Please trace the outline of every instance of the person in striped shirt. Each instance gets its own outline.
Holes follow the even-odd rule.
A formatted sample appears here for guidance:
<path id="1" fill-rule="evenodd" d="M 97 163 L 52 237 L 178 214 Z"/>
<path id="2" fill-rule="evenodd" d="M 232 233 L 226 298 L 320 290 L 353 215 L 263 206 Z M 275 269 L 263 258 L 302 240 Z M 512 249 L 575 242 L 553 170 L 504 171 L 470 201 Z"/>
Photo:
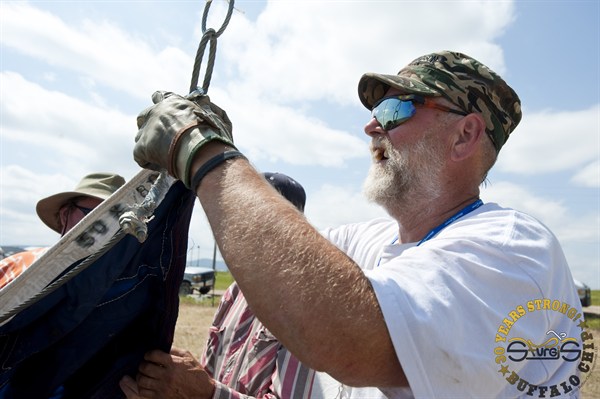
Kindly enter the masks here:
<path id="1" fill-rule="evenodd" d="M 149 352 L 140 366 L 140 370 L 137 379 L 152 379 L 155 384 L 155 390 L 142 390 L 130 379 L 121 385 L 128 398 L 159 397 L 169 398 L 174 397 L 193 398 L 234 399 L 259 398 L 264 399 L 288 398 L 301 399 L 310 398 L 315 372 L 301 364 L 254 315 L 238 285 L 234 282 L 225 292 L 218 307 L 211 327 L 205 349 L 199 362 L 190 352 L 174 347 L 168 354 L 158 350 Z M 300 212 L 304 212 L 306 197 L 304 189 L 297 181 L 282 173 L 267 172 L 262 175 L 278 192 L 295 206 Z M 167 369 L 162 366 L 167 363 L 173 366 Z"/>

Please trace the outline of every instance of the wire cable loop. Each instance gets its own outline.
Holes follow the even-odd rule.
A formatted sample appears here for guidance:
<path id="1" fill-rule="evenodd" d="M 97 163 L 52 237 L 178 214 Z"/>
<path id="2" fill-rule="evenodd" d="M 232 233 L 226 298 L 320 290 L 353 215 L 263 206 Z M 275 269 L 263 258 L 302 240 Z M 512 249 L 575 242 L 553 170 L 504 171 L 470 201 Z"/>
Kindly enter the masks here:
<path id="1" fill-rule="evenodd" d="M 191 82 L 189 92 L 199 91 L 203 94 L 207 94 L 212 76 L 216 54 L 217 43 L 217 39 L 224 31 L 228 25 L 234 8 L 234 0 L 229 0 L 229 5 L 227 13 L 222 26 L 216 31 L 212 28 L 206 28 L 206 24 L 210 7 L 212 0 L 206 0 L 206 2 L 202 18 L 202 30 L 203 34 L 198 47 L 194 63 Z M 201 66 L 207 43 L 211 42 L 210 44 L 207 64 L 202 87 L 198 87 L 198 83 Z"/>

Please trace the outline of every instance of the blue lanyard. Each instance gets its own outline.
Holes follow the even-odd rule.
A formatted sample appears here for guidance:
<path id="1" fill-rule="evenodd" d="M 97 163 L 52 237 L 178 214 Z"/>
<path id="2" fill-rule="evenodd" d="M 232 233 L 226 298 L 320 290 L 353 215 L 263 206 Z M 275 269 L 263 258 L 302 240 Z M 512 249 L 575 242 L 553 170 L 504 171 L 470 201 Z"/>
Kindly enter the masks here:
<path id="1" fill-rule="evenodd" d="M 429 240 L 433 237 L 443 229 L 458 219 L 464 216 L 478 208 L 484 204 L 480 198 L 476 201 L 466 206 L 460 210 L 455 214 L 429 232 L 416 246 L 418 246 L 425 242 Z M 397 235 L 390 244 L 390 245 L 394 244 L 398 239 Z M 379 266 L 381 259 L 381 257 L 376 265 Z"/>
<path id="2" fill-rule="evenodd" d="M 458 219 L 471 212 L 483 205 L 482 199 L 478 199 L 477 201 L 473 203 L 468 205 L 449 218 L 441 224 L 430 231 L 417 245 L 418 246 L 427 241 L 437 234 L 443 229 Z"/>

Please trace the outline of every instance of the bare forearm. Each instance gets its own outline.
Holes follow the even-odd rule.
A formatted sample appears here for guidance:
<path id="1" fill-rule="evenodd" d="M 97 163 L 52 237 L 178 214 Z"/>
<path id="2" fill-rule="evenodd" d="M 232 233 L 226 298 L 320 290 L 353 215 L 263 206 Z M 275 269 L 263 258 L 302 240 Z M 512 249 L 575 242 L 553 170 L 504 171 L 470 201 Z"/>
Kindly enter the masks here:
<path id="1" fill-rule="evenodd" d="M 236 160 L 208 174 L 198 188 L 198 194 L 225 260 L 256 315 L 281 341 L 294 354 L 309 367 L 326 371 L 344 382 L 357 385 L 399 385 L 398 380 L 390 380 L 402 374 L 396 359 L 378 303 L 367 279 L 355 263 L 319 234 L 294 207 L 277 194 L 245 160 Z M 382 372 L 382 362 L 388 369 L 389 373 Z"/>

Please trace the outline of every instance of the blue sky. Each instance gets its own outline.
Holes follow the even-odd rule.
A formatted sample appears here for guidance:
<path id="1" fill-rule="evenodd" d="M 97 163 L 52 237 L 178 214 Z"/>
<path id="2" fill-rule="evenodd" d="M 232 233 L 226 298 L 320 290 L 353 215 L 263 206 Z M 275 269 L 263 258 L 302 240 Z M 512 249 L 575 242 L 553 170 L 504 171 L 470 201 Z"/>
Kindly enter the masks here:
<path id="1" fill-rule="evenodd" d="M 362 198 L 361 188 L 369 163 L 368 140 L 361 129 L 370 116 L 357 99 L 357 81 L 365 71 L 393 73 L 419 55 L 442 49 L 465 52 L 483 62 L 503 76 L 521 96 L 524 118 L 504 147 L 481 198 L 530 213 L 550 227 L 560 240 L 575 277 L 600 290 L 600 10 L 599 1 L 338 1 L 322 0 L 238 1 L 229 25 L 218 41 L 217 58 L 209 92 L 214 102 L 225 108 L 233 121 L 235 142 L 259 170 L 285 172 L 303 184 L 308 194 L 306 213 L 309 220 L 319 228 L 381 216 L 385 213 Z M 150 95 L 157 89 L 187 93 L 196 50 L 201 36 L 202 1 L 1 1 L 0 19 L 0 245 L 52 245 L 59 237 L 38 221 L 34 205 L 42 197 L 73 188 L 82 175 L 96 171 L 113 171 L 131 179 L 139 170 L 132 158 L 136 114 L 150 104 Z M 190 232 L 190 257 L 212 257 L 213 241 L 198 204 Z M 207 25 L 218 29 L 228 4 L 223 0 L 213 0 Z"/>

